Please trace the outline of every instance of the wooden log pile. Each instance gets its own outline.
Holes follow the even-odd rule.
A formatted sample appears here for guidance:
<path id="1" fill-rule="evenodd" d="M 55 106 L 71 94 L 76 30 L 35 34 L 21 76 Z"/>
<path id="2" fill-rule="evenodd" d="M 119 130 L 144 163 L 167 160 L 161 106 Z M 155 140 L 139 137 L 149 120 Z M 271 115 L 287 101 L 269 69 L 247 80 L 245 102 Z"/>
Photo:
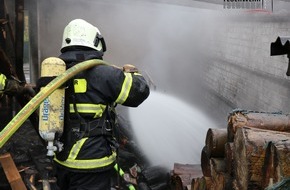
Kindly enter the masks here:
<path id="1" fill-rule="evenodd" d="M 235 110 L 229 114 L 227 128 L 210 128 L 207 133 L 204 146 L 201 152 L 201 168 L 203 177 L 193 178 L 190 184 L 183 184 L 183 189 L 194 190 L 259 190 L 286 189 L 290 186 L 290 115 L 279 113 L 272 113 L 256 112 L 241 110 Z"/>

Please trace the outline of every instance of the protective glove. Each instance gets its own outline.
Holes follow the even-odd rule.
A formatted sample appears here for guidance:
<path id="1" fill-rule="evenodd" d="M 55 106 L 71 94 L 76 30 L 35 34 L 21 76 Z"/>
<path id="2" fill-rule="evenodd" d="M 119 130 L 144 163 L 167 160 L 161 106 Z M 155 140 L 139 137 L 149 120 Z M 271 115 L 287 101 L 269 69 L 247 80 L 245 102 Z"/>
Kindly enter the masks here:
<path id="1" fill-rule="evenodd" d="M 6 84 L 4 89 L 4 93 L 8 95 L 15 96 L 13 95 L 17 95 L 21 88 L 20 83 L 18 81 L 11 79 L 6 79 Z"/>
<path id="2" fill-rule="evenodd" d="M 138 73 L 138 69 L 133 65 L 129 64 L 125 64 L 123 67 L 123 71 L 125 72 L 132 73 Z"/>
<path id="3" fill-rule="evenodd" d="M 4 93 L 8 95 L 14 96 L 15 95 L 28 95 L 32 97 L 35 95 L 35 92 L 31 86 L 27 84 L 22 84 L 18 81 L 11 79 L 7 79 L 7 83 L 4 90 Z"/>
<path id="4" fill-rule="evenodd" d="M 36 93 L 32 86 L 28 84 L 23 85 L 25 86 L 21 86 L 22 90 L 19 91 L 22 91 L 21 94 L 31 96 L 29 97 L 34 97 Z"/>

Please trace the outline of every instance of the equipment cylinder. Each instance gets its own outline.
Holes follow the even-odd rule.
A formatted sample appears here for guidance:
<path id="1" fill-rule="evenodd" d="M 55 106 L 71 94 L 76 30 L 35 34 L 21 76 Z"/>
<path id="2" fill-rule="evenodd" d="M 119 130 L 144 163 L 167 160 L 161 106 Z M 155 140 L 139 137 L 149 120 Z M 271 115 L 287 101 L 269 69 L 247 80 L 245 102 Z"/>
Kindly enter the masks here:
<path id="1" fill-rule="evenodd" d="M 39 132 L 41 137 L 46 141 L 47 141 L 49 146 L 51 146 L 53 141 L 55 140 L 56 132 L 59 138 L 63 134 L 64 119 L 64 110 L 65 92 L 65 88 L 57 88 L 51 95 L 44 99 L 40 106 L 39 111 Z M 45 80 L 49 81 L 66 71 L 66 66 L 63 60 L 55 57 L 49 57 L 42 62 L 41 67 L 41 78 Z M 53 156 L 53 152 L 50 152 L 54 149 L 51 147 L 47 147 L 49 151 L 48 154 Z M 40 90 L 44 90 L 42 89 L 47 87 L 45 86 L 40 88 Z"/>

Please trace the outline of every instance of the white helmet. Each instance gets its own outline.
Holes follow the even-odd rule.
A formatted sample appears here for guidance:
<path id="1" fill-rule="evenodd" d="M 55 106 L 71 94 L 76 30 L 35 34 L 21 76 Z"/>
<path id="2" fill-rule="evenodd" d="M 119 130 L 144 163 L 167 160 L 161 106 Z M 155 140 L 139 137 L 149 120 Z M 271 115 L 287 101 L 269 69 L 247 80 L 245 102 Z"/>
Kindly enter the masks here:
<path id="1" fill-rule="evenodd" d="M 75 19 L 70 22 L 65 28 L 63 34 L 63 38 L 62 43 L 61 52 L 64 52 L 67 47 L 78 46 L 88 47 L 98 51 L 105 52 L 106 50 L 106 45 L 104 40 L 100 32 L 97 27 L 94 26 L 84 20 L 80 19 Z"/>

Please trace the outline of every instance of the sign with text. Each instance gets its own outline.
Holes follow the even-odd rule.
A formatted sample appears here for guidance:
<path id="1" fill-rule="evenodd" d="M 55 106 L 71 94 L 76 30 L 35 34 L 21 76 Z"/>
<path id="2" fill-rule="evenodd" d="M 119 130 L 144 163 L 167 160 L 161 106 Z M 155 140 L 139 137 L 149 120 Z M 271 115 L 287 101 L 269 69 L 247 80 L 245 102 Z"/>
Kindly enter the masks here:
<path id="1" fill-rule="evenodd" d="M 224 0 L 224 9 L 257 9 L 272 10 L 273 6 L 273 0 Z"/>

